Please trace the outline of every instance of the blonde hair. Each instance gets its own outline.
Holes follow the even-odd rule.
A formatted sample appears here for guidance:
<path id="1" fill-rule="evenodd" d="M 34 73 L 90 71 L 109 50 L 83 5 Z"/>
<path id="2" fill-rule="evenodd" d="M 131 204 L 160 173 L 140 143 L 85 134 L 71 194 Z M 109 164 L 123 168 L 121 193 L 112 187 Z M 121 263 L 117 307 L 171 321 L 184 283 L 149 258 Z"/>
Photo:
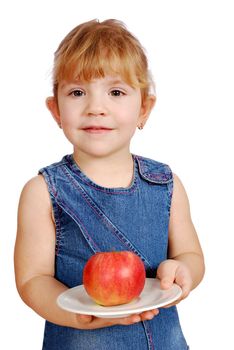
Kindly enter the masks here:
<path id="1" fill-rule="evenodd" d="M 69 81 L 78 79 L 84 81 L 89 81 L 95 78 L 102 78 L 106 75 L 111 74 L 118 75 L 130 85 L 135 88 L 140 88 L 142 93 L 142 98 L 148 96 L 152 81 L 148 69 L 148 62 L 143 48 L 137 38 L 130 33 L 122 22 L 114 19 L 111 19 L 101 22 L 94 20 L 81 24 L 76 27 L 63 39 L 55 53 L 54 58 L 53 81 L 53 87 L 54 95 L 57 96 L 58 85 L 62 80 Z"/>

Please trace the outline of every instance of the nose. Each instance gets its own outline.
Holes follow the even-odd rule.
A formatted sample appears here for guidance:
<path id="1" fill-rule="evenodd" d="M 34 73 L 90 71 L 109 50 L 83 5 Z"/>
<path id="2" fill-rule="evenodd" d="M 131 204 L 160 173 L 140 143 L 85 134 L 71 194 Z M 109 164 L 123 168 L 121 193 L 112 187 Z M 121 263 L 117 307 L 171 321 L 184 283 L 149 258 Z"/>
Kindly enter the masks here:
<path id="1" fill-rule="evenodd" d="M 86 109 L 86 115 L 89 116 L 105 116 L 107 113 L 106 106 L 104 100 L 104 98 L 98 95 L 91 95 L 93 96 L 89 96 L 88 103 Z"/>

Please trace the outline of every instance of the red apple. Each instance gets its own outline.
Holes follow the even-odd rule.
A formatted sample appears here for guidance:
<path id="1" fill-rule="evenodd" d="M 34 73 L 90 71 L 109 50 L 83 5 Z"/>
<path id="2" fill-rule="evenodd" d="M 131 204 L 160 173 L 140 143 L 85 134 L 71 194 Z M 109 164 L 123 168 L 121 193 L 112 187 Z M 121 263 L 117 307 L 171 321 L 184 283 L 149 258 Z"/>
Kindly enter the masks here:
<path id="1" fill-rule="evenodd" d="M 86 264 L 83 271 L 83 281 L 84 287 L 89 296 L 98 304 L 105 306 L 113 306 L 128 303 L 139 296 L 144 287 L 146 275 L 144 265 L 141 259 L 135 254 L 129 251 L 120 251 L 118 252 L 103 252 L 93 255 Z"/>

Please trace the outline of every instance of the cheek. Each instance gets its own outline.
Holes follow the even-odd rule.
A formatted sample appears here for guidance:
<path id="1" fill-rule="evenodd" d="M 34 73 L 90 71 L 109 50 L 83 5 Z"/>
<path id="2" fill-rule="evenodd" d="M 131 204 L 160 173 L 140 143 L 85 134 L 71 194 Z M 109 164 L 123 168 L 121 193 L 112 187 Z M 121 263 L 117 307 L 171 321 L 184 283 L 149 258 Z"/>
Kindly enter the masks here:
<path id="1" fill-rule="evenodd" d="M 135 132 L 137 127 L 137 121 L 135 117 L 133 119 L 130 115 L 126 115 L 126 117 L 122 122 L 120 125 L 122 137 L 127 140 L 131 139 Z"/>
<path id="2" fill-rule="evenodd" d="M 120 122 L 125 126 L 131 129 L 133 129 L 137 126 L 140 114 L 140 108 L 134 107 L 136 108 L 131 108 L 131 105 L 129 109 L 129 106 L 128 108 L 122 116 Z"/>
<path id="3" fill-rule="evenodd" d="M 62 106 L 62 108 L 60 110 L 60 115 L 61 121 L 63 125 L 71 125 L 75 123 L 76 123 L 77 119 L 76 113 L 73 112 L 75 111 L 71 108 L 67 106 Z"/>

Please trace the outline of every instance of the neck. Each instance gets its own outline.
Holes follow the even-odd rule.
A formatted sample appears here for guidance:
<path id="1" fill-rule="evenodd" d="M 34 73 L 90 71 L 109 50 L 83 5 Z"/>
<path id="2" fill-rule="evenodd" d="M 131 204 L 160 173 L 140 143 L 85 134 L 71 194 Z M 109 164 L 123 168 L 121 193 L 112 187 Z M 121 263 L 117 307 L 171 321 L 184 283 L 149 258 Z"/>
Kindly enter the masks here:
<path id="1" fill-rule="evenodd" d="M 127 152 L 123 154 L 117 154 L 104 157 L 93 157 L 78 151 L 74 151 L 73 157 L 75 161 L 78 165 L 82 172 L 95 183 L 101 186 L 110 188 L 121 187 L 127 187 L 131 184 L 134 172 L 134 164 L 132 156 L 130 152 Z"/>

